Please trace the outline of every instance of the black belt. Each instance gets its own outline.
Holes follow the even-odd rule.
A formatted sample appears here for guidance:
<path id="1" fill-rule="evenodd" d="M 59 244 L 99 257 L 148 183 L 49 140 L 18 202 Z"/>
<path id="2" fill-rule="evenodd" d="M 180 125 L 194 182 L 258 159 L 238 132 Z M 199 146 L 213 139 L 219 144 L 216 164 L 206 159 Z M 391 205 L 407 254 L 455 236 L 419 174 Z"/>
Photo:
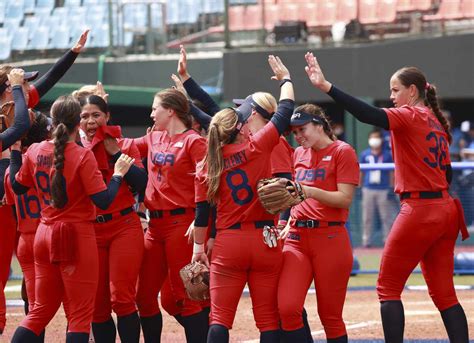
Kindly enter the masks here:
<path id="1" fill-rule="evenodd" d="M 327 227 L 338 226 L 342 226 L 346 223 L 345 222 L 339 221 L 332 221 L 328 222 L 316 220 L 310 220 L 295 220 L 294 225 L 298 228 L 314 228 Z"/>
<path id="2" fill-rule="evenodd" d="M 263 229 L 264 226 L 273 226 L 275 225 L 274 221 L 270 220 L 266 220 L 268 221 L 258 221 L 252 222 L 257 229 Z M 241 228 L 241 224 L 242 223 L 238 222 L 229 227 L 228 229 L 239 229 Z"/>
<path id="3" fill-rule="evenodd" d="M 403 200 L 412 198 L 427 199 L 433 199 L 442 198 L 443 196 L 443 192 L 441 191 L 423 191 L 419 192 L 405 192 L 400 195 L 400 200 Z"/>
<path id="4" fill-rule="evenodd" d="M 177 209 L 169 210 L 153 210 L 149 212 L 150 219 L 151 218 L 155 219 L 159 218 L 163 218 L 166 215 L 174 216 L 177 215 L 185 214 L 186 212 L 186 208 L 175 208 Z"/>
<path id="5" fill-rule="evenodd" d="M 105 223 L 113 219 L 113 214 L 111 213 L 109 214 L 104 214 L 96 216 L 96 222 L 99 223 Z M 120 216 L 124 216 L 134 211 L 133 207 L 128 207 L 130 208 L 126 208 L 119 211 Z"/>

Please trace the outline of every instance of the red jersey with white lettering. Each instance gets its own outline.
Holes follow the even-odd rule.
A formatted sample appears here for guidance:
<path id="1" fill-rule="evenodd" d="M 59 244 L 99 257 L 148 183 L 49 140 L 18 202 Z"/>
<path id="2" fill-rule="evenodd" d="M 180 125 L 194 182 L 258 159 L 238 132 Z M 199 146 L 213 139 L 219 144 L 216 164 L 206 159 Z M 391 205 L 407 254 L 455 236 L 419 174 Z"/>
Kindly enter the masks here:
<path id="1" fill-rule="evenodd" d="M 148 209 L 153 210 L 170 210 L 178 208 L 195 208 L 194 195 L 194 181 L 196 170 L 196 164 L 203 159 L 206 152 L 206 139 L 201 136 L 195 131 L 190 129 L 182 133 L 174 135 L 171 138 L 166 131 L 154 131 L 143 137 L 134 140 L 139 150 L 142 157 L 147 157 L 148 179 L 145 195 L 145 204 Z"/>
<path id="2" fill-rule="evenodd" d="M 275 175 L 279 173 L 293 173 L 293 169 L 292 158 L 294 150 L 288 143 L 286 139 L 281 135 L 278 145 L 275 146 L 271 154 L 271 174 Z"/>
<path id="3" fill-rule="evenodd" d="M 269 220 L 274 220 L 275 216 L 266 212 L 258 199 L 256 186 L 259 180 L 271 176 L 271 152 L 279 140 L 279 134 L 274 124 L 270 122 L 247 141 L 240 144 L 228 144 L 223 147 L 224 169 L 221 175 L 218 195 L 216 229 L 225 229 L 236 223 Z M 207 190 L 206 171 L 198 168 L 196 196 L 196 202 L 207 201 Z"/>
<path id="4" fill-rule="evenodd" d="M 436 191 L 445 190 L 449 187 L 446 177 L 447 166 L 451 163 L 450 159 L 448 137 L 439 121 L 428 107 L 417 107 L 403 106 L 399 108 L 384 109 L 388 116 L 392 142 L 392 152 L 396 166 L 395 171 L 395 193 L 422 191 Z"/>
<path id="5" fill-rule="evenodd" d="M 295 171 L 295 175 L 294 180 L 304 185 L 315 187 L 328 191 L 337 191 L 337 184 L 341 183 L 359 185 L 359 165 L 356 153 L 350 145 L 341 141 L 337 140 L 328 146 L 318 151 L 311 148 L 298 147 L 295 151 L 293 158 Z M 346 209 L 331 207 L 321 203 L 314 199 L 308 199 L 291 209 L 291 217 L 298 220 L 309 219 L 313 219 L 327 221 L 346 221 L 350 210 Z"/>
<path id="6" fill-rule="evenodd" d="M 116 196 L 114 200 L 107 210 L 102 210 L 97 207 L 97 214 L 113 213 L 132 206 L 135 204 L 135 199 L 125 179 L 123 179 Z M 117 139 L 119 147 L 122 153 L 127 155 L 135 159 L 134 165 L 142 169 L 143 167 L 138 149 L 135 144 L 133 139 Z M 100 171 L 107 185 L 113 175 L 115 163 L 111 160 L 108 160 L 108 170 L 101 169 Z M 83 138 L 82 143 L 85 148 L 90 149 L 92 143 Z"/>
<path id="7" fill-rule="evenodd" d="M 18 231 L 22 233 L 35 233 L 40 221 L 41 215 L 41 211 L 40 202 L 35 188 L 33 187 L 28 189 L 26 193 L 19 195 L 14 194 L 10 180 L 10 168 L 8 167 L 5 173 L 4 186 L 5 184 L 5 200 L 7 205 L 15 205 Z"/>
<path id="8" fill-rule="evenodd" d="M 35 187 L 38 193 L 42 210 L 41 213 L 41 220 L 45 222 L 59 221 L 66 222 L 76 222 L 91 221 L 95 220 L 96 214 L 95 207 L 89 196 L 107 189 L 92 152 L 87 149 L 80 146 L 74 142 L 67 142 L 64 152 L 65 160 L 63 174 L 65 181 L 65 188 L 67 196 L 67 203 L 63 208 L 59 209 L 50 206 L 51 196 L 51 181 L 54 174 L 54 144 L 50 141 L 43 142 L 31 145 L 25 154 L 23 164 L 20 170 L 16 176 L 16 180 L 23 185 L 27 187 Z"/>

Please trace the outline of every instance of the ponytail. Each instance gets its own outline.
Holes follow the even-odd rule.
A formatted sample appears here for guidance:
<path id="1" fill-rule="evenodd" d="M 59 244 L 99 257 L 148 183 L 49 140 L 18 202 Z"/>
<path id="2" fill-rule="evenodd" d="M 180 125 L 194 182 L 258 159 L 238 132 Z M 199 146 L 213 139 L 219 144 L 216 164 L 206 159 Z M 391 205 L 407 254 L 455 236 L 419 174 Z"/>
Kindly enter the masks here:
<path id="1" fill-rule="evenodd" d="M 452 136 L 450 130 L 450 124 L 449 122 L 440 109 L 437 94 L 436 87 L 431 84 L 427 84 L 426 91 L 426 96 L 425 105 L 428 105 L 437 118 L 440 123 L 443 127 L 448 137 L 448 141 L 451 145 L 452 140 Z"/>
<path id="2" fill-rule="evenodd" d="M 64 152 L 69 136 L 67 128 L 62 122 L 56 128 L 53 133 L 54 143 L 54 162 L 55 172 L 52 179 L 51 190 L 52 199 L 52 203 L 53 207 L 58 208 L 63 208 L 67 201 L 67 197 L 65 187 L 63 174 L 65 158 L 64 156 Z"/>

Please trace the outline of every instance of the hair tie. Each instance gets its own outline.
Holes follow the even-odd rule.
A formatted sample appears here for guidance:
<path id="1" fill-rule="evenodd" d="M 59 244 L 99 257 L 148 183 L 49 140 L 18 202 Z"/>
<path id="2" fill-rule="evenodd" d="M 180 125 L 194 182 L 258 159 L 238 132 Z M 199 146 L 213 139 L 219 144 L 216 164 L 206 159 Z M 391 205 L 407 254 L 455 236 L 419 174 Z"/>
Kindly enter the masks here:
<path id="1" fill-rule="evenodd" d="M 425 90 L 428 90 L 431 86 L 429 82 L 426 82 L 425 86 Z"/>

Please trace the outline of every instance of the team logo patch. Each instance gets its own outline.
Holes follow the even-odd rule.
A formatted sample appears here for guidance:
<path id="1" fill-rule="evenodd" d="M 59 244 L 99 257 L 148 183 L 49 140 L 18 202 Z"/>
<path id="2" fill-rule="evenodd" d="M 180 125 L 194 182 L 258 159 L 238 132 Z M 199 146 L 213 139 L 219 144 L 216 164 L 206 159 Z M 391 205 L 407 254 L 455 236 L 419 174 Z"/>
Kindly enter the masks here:
<path id="1" fill-rule="evenodd" d="M 184 144 L 183 142 L 176 142 L 174 145 L 174 147 L 181 148 L 185 145 Z"/>
<path id="2" fill-rule="evenodd" d="M 331 161 L 332 157 L 332 156 L 327 155 L 323 157 L 322 160 L 323 161 Z"/>

